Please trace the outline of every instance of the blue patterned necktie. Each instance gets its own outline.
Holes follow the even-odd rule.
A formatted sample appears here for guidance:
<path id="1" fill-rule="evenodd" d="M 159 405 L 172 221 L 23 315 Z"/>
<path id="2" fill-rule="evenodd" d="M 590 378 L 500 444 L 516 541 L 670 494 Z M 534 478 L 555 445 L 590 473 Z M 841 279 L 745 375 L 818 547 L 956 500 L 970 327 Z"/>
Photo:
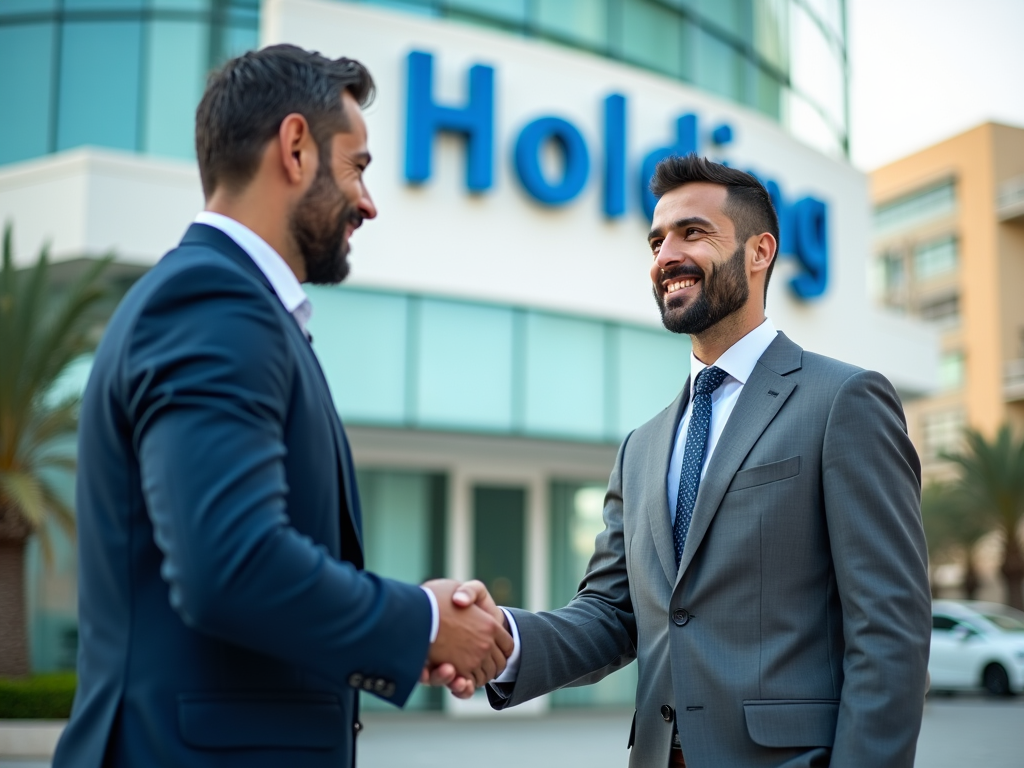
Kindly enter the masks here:
<path id="1" fill-rule="evenodd" d="M 711 396 L 728 375 L 724 370 L 711 366 L 701 371 L 695 380 L 690 421 L 688 426 L 676 504 L 676 510 L 673 531 L 677 569 L 680 564 L 698 492 L 707 447 L 712 409 Z"/>

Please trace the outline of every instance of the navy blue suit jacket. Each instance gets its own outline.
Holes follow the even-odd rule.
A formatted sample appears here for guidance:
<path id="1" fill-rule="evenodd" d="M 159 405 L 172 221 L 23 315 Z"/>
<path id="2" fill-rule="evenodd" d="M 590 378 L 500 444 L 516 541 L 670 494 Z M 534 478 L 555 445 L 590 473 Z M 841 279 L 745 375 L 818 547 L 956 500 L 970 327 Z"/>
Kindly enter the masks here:
<path id="1" fill-rule="evenodd" d="M 430 603 L 420 587 L 381 578 L 362 570 L 361 517 L 350 452 L 325 379 L 307 340 L 250 257 L 223 232 L 203 225 L 192 225 L 181 242 L 133 287 L 113 317 L 98 350 L 81 412 L 77 498 L 79 549 L 79 684 L 71 719 L 55 753 L 54 768 L 89 766 L 350 766 L 353 761 L 358 688 L 404 705 L 424 664 L 429 645 Z"/>

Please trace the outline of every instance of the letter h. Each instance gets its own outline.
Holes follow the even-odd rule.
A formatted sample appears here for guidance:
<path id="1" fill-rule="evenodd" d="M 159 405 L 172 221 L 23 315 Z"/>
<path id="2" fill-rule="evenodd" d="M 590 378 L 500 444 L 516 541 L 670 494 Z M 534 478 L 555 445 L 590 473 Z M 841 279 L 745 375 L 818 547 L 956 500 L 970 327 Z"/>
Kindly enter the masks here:
<path id="1" fill-rule="evenodd" d="M 488 66 L 476 65 L 469 69 L 469 84 L 467 104 L 462 108 L 438 105 L 433 99 L 432 88 L 433 55 L 415 50 L 408 55 L 408 84 L 405 177 L 411 183 L 424 183 L 431 175 L 433 135 L 442 130 L 463 135 L 467 142 L 467 186 L 472 191 L 480 192 L 489 189 L 493 182 L 494 104 L 494 69 Z"/>

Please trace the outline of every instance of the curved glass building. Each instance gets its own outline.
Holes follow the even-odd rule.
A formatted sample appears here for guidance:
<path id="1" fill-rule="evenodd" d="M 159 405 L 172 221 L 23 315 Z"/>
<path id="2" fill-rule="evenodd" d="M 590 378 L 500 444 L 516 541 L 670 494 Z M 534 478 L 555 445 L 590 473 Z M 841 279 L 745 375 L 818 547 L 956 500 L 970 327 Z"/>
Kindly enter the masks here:
<path id="1" fill-rule="evenodd" d="M 19 119 L 0 121 L 0 165 L 86 145 L 179 158 L 194 157 L 193 116 L 208 72 L 230 57 L 258 45 L 260 6 L 258 0 L 0 0 L 0 104 Z M 844 156 L 848 145 L 845 0 L 404 0 L 370 0 L 367 4 L 490 27 L 516 35 L 544 39 L 657 72 L 755 110 L 784 125 L 798 138 L 829 154 Z"/>

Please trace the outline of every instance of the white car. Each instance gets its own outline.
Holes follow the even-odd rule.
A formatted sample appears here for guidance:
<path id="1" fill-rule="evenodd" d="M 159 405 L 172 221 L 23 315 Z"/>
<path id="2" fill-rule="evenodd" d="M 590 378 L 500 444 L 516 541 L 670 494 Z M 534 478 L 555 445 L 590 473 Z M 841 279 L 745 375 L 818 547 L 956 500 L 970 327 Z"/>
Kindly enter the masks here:
<path id="1" fill-rule="evenodd" d="M 932 690 L 972 690 L 983 688 L 993 695 L 1010 695 L 1024 691 L 1024 613 L 1004 605 L 979 601 L 935 600 L 932 607 L 933 623 L 929 669 Z"/>

